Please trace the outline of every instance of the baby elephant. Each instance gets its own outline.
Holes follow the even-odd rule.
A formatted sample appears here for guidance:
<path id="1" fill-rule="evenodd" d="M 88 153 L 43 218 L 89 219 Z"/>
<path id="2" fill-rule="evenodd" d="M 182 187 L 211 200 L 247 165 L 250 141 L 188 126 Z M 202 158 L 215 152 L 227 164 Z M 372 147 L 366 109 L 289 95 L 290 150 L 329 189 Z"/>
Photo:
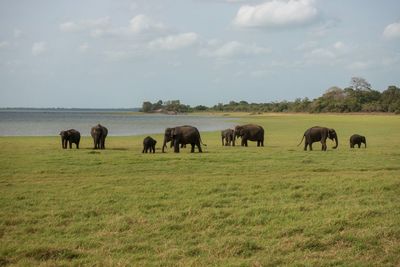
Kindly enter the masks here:
<path id="1" fill-rule="evenodd" d="M 359 134 L 355 134 L 350 137 L 350 147 L 353 148 L 354 148 L 355 144 L 356 146 L 357 144 L 359 149 L 361 145 L 361 143 L 364 143 L 366 149 L 366 140 L 365 136 L 357 135 Z"/>
<path id="2" fill-rule="evenodd" d="M 157 141 L 152 138 L 153 137 L 147 136 L 143 141 L 143 149 L 142 153 L 148 153 L 149 149 L 151 154 L 151 152 L 155 153 L 155 146 L 157 142 Z"/>
<path id="3" fill-rule="evenodd" d="M 61 131 L 59 135 L 61 136 L 62 146 L 63 149 L 67 149 L 68 144 L 69 142 L 69 147 L 71 150 L 72 146 L 72 142 L 76 144 L 76 148 L 79 149 L 79 144 L 81 136 L 79 131 L 78 131 L 74 129 L 69 129 L 71 130 Z"/>

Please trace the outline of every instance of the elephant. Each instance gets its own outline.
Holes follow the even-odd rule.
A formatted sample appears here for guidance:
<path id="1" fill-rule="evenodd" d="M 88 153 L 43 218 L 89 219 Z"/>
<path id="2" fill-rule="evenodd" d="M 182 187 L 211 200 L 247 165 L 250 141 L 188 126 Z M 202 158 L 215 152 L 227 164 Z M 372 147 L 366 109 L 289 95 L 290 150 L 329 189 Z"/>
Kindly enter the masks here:
<path id="1" fill-rule="evenodd" d="M 253 141 L 257 141 L 257 146 L 264 146 L 264 130 L 261 126 L 253 124 L 248 124 L 246 125 L 240 125 L 236 126 L 234 131 L 235 135 L 235 137 L 241 137 L 241 146 L 248 146 L 248 140 Z"/>
<path id="2" fill-rule="evenodd" d="M 225 129 L 227 130 L 222 130 L 221 132 L 222 146 L 230 146 L 232 143 L 232 146 L 235 146 L 235 133 L 233 129 Z M 225 139 L 225 143 L 224 141 Z"/>
<path id="3" fill-rule="evenodd" d="M 108 129 L 105 127 L 99 124 L 91 128 L 91 135 L 94 141 L 94 149 L 105 149 L 105 140 L 107 136 L 108 132 Z"/>
<path id="4" fill-rule="evenodd" d="M 305 144 L 304 148 L 305 152 L 307 150 L 307 146 L 309 146 L 311 152 L 312 148 L 312 143 L 320 141 L 322 145 L 322 151 L 326 151 L 327 150 L 326 139 L 328 138 L 332 140 L 335 140 L 336 144 L 332 149 L 336 149 L 338 146 L 338 138 L 335 130 L 333 129 L 327 128 L 325 127 L 315 126 L 306 130 L 300 142 L 297 146 L 299 146 L 302 142 L 304 138 L 305 140 Z"/>
<path id="5" fill-rule="evenodd" d="M 63 149 L 67 149 L 68 144 L 69 142 L 69 148 L 72 149 L 72 143 L 74 143 L 76 144 L 76 148 L 79 149 L 80 138 L 81 138 L 80 132 L 74 129 L 72 129 L 68 130 L 62 131 L 58 134 L 61 136 L 62 146 Z"/>
<path id="6" fill-rule="evenodd" d="M 149 136 L 147 136 L 143 141 L 143 149 L 142 153 L 148 153 L 148 151 L 155 153 L 155 146 L 157 142 L 156 140 Z"/>
<path id="7" fill-rule="evenodd" d="M 355 134 L 350 137 L 350 147 L 353 148 L 354 148 L 355 144 L 356 146 L 357 144 L 359 149 L 361 147 L 361 143 L 364 143 L 366 149 L 367 144 L 366 146 L 366 140 L 365 136 L 360 135 L 356 134 Z"/>
<path id="8" fill-rule="evenodd" d="M 199 132 L 197 128 L 192 126 L 185 125 L 183 126 L 179 126 L 172 128 L 166 128 L 165 131 L 163 144 L 162 149 L 163 154 L 166 146 L 166 143 L 171 141 L 171 147 L 174 146 L 174 152 L 179 154 L 179 147 L 187 144 L 191 144 L 191 153 L 193 153 L 196 145 L 200 153 L 202 152 L 201 145 L 207 146 L 202 142 Z"/>

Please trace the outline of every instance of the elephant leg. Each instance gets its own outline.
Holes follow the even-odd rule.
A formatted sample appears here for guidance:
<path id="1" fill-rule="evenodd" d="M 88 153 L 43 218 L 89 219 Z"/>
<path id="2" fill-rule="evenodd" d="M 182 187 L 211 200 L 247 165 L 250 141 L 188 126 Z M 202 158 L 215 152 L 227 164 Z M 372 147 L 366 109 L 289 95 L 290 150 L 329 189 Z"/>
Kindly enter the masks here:
<path id="1" fill-rule="evenodd" d="M 321 149 L 323 152 L 325 150 L 325 146 L 324 142 L 321 141 L 322 146 Z"/>
<path id="2" fill-rule="evenodd" d="M 246 138 L 245 143 L 245 147 L 248 147 L 248 140 Z"/>
<path id="3" fill-rule="evenodd" d="M 310 141 L 309 146 L 309 150 L 312 151 L 313 150 L 312 147 L 312 143 Z"/>
<path id="4" fill-rule="evenodd" d="M 152 148 L 153 154 L 155 153 L 155 144 Z"/>
<path id="5" fill-rule="evenodd" d="M 175 139 L 174 142 L 174 151 L 175 153 L 179 153 L 179 141 Z"/>
<path id="6" fill-rule="evenodd" d="M 194 153 L 195 145 L 195 143 L 191 143 L 191 153 Z"/>
<path id="7" fill-rule="evenodd" d="M 224 137 L 221 138 L 222 144 L 223 147 L 224 145 Z"/>
<path id="8" fill-rule="evenodd" d="M 72 141 L 69 141 L 69 148 L 72 149 Z"/>
<path id="9" fill-rule="evenodd" d="M 76 149 L 79 149 L 79 142 L 80 144 L 79 140 L 76 144 Z"/>
<path id="10" fill-rule="evenodd" d="M 264 140 L 261 141 L 261 146 L 264 147 Z"/>
<path id="11" fill-rule="evenodd" d="M 361 147 L 361 143 L 359 143 L 358 146 L 359 149 Z"/>
<path id="12" fill-rule="evenodd" d="M 307 147 L 308 145 L 307 141 L 305 141 L 304 150 L 305 151 L 307 151 Z"/>

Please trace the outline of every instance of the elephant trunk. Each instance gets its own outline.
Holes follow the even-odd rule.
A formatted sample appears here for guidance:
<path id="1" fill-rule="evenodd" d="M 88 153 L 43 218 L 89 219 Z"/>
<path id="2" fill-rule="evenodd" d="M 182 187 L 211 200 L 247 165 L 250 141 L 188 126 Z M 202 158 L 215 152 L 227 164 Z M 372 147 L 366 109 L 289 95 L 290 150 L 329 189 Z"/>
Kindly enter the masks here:
<path id="1" fill-rule="evenodd" d="M 336 145 L 332 148 L 335 149 L 338 147 L 338 139 L 336 135 L 334 138 Z"/>
<path id="2" fill-rule="evenodd" d="M 367 143 L 365 139 L 364 143 L 365 145 L 365 149 L 367 147 Z"/>

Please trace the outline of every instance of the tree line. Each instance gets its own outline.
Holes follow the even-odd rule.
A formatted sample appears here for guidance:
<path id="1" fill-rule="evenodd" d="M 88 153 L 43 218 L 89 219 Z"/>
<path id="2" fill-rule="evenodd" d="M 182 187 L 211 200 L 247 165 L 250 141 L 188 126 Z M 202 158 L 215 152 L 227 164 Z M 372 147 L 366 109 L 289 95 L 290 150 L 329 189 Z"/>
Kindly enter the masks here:
<path id="1" fill-rule="evenodd" d="M 349 86 L 343 89 L 335 86 L 325 91 L 323 95 L 312 100 L 305 98 L 298 98 L 293 101 L 287 101 L 260 103 L 249 103 L 246 101 L 237 102 L 233 100 L 226 104 L 220 103 L 211 107 L 200 105 L 192 107 L 188 105 L 181 104 L 179 100 L 165 101 L 167 102 L 160 101 L 153 103 L 147 101 L 143 103 L 141 111 L 148 113 L 154 112 L 167 113 L 184 113 L 198 111 L 244 112 L 301 112 L 316 113 L 333 112 L 337 113 L 358 112 L 386 112 L 400 114 L 400 88 L 394 86 L 390 86 L 382 92 L 373 89 L 370 84 L 364 78 L 358 77 L 353 77 Z"/>

